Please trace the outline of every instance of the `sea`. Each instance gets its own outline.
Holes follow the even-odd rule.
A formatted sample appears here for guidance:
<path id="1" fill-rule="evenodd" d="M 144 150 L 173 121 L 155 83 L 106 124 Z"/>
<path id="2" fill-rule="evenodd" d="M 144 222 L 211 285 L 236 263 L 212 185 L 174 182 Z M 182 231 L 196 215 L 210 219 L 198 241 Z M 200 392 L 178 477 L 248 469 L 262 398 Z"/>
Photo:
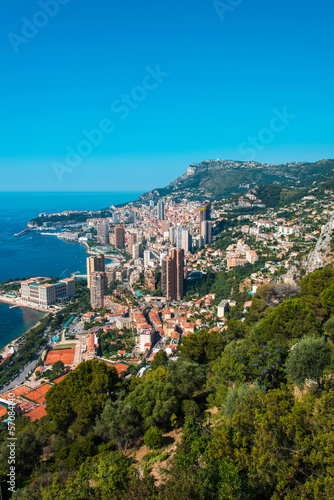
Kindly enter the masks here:
<path id="1" fill-rule="evenodd" d="M 86 248 L 82 244 L 63 241 L 54 236 L 44 236 L 34 231 L 17 238 L 13 236 L 27 227 L 27 222 L 42 213 L 53 213 L 68 210 L 98 210 L 111 206 L 135 200 L 140 196 L 141 192 L 49 192 L 45 193 L 0 192 L 0 282 L 10 279 L 21 278 L 32 276 L 59 277 L 63 278 L 68 277 L 74 272 L 78 271 L 84 275 L 86 270 Z M 0 349 L 5 345 L 38 322 L 45 314 L 26 308 L 18 308 L 10 309 L 7 304 L 0 303 Z"/>

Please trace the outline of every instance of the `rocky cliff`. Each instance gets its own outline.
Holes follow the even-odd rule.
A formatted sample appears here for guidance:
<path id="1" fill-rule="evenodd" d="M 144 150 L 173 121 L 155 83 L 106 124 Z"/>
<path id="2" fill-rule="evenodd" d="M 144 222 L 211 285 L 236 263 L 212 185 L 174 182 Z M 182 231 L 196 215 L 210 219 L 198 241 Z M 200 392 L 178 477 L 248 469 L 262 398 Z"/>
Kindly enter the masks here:
<path id="1" fill-rule="evenodd" d="M 333 213 L 328 223 L 324 226 L 322 228 L 320 236 L 315 247 L 309 254 L 306 261 L 305 266 L 306 274 L 325 266 L 333 261 L 333 251 L 331 245 L 331 241 L 334 235 L 334 215 Z"/>

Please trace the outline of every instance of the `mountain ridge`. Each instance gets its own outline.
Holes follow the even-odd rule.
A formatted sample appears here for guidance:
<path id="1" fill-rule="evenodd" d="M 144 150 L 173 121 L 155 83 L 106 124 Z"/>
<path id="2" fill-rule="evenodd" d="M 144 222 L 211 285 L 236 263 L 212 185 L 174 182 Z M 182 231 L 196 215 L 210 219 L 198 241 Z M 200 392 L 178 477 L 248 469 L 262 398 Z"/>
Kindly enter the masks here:
<path id="1" fill-rule="evenodd" d="M 316 180 L 327 180 L 333 177 L 334 160 L 326 159 L 315 162 L 293 162 L 281 164 L 275 164 L 216 159 L 218 160 L 207 160 L 189 165 L 188 170 L 164 188 L 157 188 L 143 194 L 138 198 L 142 201 L 156 200 L 165 196 L 171 196 L 176 199 L 186 198 L 190 200 L 202 199 L 205 197 L 220 200 L 238 194 L 242 194 L 246 189 L 250 189 L 260 184 L 278 184 L 290 187 L 306 187 Z"/>

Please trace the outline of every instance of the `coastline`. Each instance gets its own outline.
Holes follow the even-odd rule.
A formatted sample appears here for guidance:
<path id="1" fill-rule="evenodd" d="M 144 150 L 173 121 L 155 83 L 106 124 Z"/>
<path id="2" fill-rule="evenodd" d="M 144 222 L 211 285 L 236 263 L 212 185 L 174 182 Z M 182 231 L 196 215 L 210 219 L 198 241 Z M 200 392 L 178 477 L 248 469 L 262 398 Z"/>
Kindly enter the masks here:
<path id="1" fill-rule="evenodd" d="M 13 346 L 15 347 L 18 341 L 24 336 L 32 329 L 36 327 L 36 326 L 40 324 L 42 318 L 41 318 L 36 321 L 30 326 L 24 329 L 24 331 L 14 337 L 8 342 L 0 348 L 0 354 L 3 356 L 6 352 L 10 351 L 11 347 Z M 47 315 L 51 313 L 49 312 L 41 309 L 37 311 L 43 313 L 43 318 Z M 28 307 L 20 306 L 16 306 L 23 309 L 29 309 Z M 0 299 L 0 302 L 9 305 L 9 303 L 4 301 Z"/>

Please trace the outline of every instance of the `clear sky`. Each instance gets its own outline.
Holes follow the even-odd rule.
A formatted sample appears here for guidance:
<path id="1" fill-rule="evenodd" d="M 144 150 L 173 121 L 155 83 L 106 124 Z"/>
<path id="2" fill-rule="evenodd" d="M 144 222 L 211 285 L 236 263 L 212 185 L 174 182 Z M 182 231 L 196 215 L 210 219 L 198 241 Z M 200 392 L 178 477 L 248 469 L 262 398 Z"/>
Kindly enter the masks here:
<path id="1" fill-rule="evenodd" d="M 0 82 L 1 110 L 0 133 L 0 190 L 7 191 L 142 191 L 166 185 L 186 170 L 189 164 L 211 158 L 249 160 L 264 162 L 309 161 L 334 157 L 332 118 L 334 114 L 333 91 L 334 72 L 333 55 L 334 51 L 333 30 L 334 4 L 327 0 L 159 0 L 12 0 L 0 2 L 0 49 L 2 72 Z"/>

